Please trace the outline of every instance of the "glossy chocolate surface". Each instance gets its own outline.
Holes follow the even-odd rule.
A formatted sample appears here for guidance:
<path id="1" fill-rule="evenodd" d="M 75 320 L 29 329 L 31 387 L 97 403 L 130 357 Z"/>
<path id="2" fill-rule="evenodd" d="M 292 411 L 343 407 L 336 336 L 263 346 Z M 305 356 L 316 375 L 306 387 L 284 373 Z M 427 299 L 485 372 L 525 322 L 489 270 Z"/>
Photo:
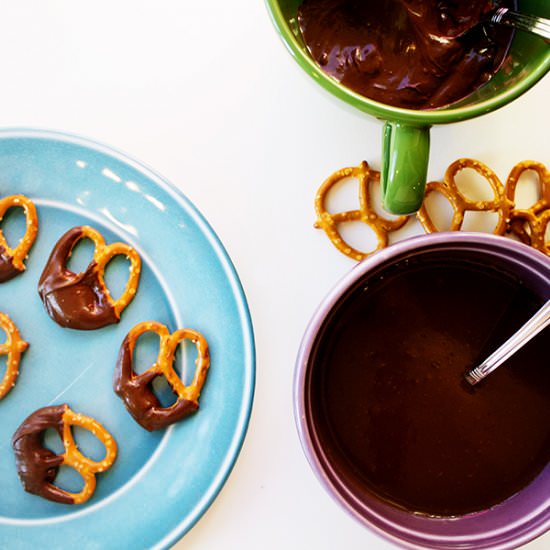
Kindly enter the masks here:
<path id="1" fill-rule="evenodd" d="M 462 259 L 450 260 L 440 252 L 429 259 L 413 260 L 370 277 L 352 291 L 326 321 L 314 346 L 306 395 L 306 407 L 310 408 L 315 431 L 330 463 L 353 492 L 373 494 L 384 501 L 413 512 L 437 516 L 457 516 L 489 508 L 514 494 L 531 482 L 550 460 L 550 371 L 548 363 L 549 329 L 545 330 L 474 389 L 465 382 L 464 373 L 491 352 L 540 307 L 542 300 L 508 273 Z"/>
<path id="2" fill-rule="evenodd" d="M 0 246 L 0 283 L 2 283 L 10 280 L 22 272 L 22 270 L 17 269 L 13 264 L 13 260 L 11 256 L 7 255 L 4 247 Z"/>
<path id="3" fill-rule="evenodd" d="M 61 326 L 81 330 L 92 330 L 120 322 L 99 278 L 96 264 L 93 260 L 83 273 L 75 273 L 67 269 L 66 265 L 73 246 L 83 237 L 82 227 L 76 227 L 71 229 L 63 235 L 54 248 L 41 276 L 38 287 L 39 294 L 50 317 Z"/>
<path id="4" fill-rule="evenodd" d="M 63 457 L 54 453 L 43 446 L 43 432 L 49 428 L 54 428 L 62 439 L 63 435 L 63 415 L 68 405 L 44 407 L 38 410 L 25 419 L 12 438 L 12 445 L 15 455 L 17 471 L 24 488 L 27 492 L 35 494 L 50 500 L 67 504 L 74 504 L 73 498 L 64 491 L 52 484 L 57 475 L 59 467 L 63 461 Z"/>
<path id="5" fill-rule="evenodd" d="M 198 409 L 198 404 L 189 400 L 181 399 L 169 407 L 163 407 L 151 387 L 153 380 L 159 375 L 153 371 L 149 370 L 138 376 L 133 370 L 133 356 L 128 337 L 126 337 L 121 346 L 117 362 L 114 379 L 114 391 L 123 401 L 127 409 L 135 420 L 144 428 L 150 431 L 164 428 L 184 418 Z"/>
<path id="6" fill-rule="evenodd" d="M 502 26 L 475 26 L 493 3 L 488 0 L 316 0 L 304 0 L 299 9 L 298 18 L 304 40 L 312 56 L 322 69 L 344 85 L 364 96 L 389 105 L 414 109 L 430 109 L 447 105 L 463 98 L 487 81 L 498 69 L 504 60 L 514 31 Z"/>

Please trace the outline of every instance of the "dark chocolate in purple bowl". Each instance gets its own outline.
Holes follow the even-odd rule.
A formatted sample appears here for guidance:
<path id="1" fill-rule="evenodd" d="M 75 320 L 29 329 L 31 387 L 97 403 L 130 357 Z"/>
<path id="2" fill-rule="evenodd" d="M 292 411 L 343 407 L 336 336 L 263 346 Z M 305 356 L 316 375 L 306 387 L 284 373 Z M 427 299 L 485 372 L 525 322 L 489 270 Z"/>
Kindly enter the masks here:
<path id="1" fill-rule="evenodd" d="M 550 296 L 550 259 L 524 245 L 498 236 L 462 233 L 442 233 L 406 240 L 380 252 L 358 265 L 332 291 L 315 314 L 305 334 L 298 356 L 295 379 L 295 413 L 302 445 L 313 470 L 330 494 L 358 520 L 398 545 L 411 548 L 515 548 L 550 529 L 550 431 L 548 420 L 550 401 L 550 375 L 540 367 L 547 357 L 548 332 L 540 334 L 515 362 L 490 376 L 478 390 L 462 386 L 462 371 L 495 344 L 486 332 L 494 315 L 495 339 L 503 337 Z M 406 349 L 407 332 L 418 339 L 407 361 L 384 369 L 380 362 L 398 357 L 399 350 Z M 363 336 L 369 315 L 356 314 L 362 305 L 373 309 L 382 329 Z M 422 270 L 429 269 L 428 284 L 434 284 L 432 305 L 421 306 Z M 407 287 L 412 290 L 418 312 L 404 319 Z M 475 313 L 468 328 L 458 311 L 444 311 L 447 306 L 460 310 L 462 302 Z M 444 341 L 428 333 L 421 316 L 429 315 Z M 450 302 L 445 297 L 446 277 L 450 276 L 457 288 Z M 363 379 L 353 371 L 362 360 L 371 374 Z M 352 339 L 361 341 L 364 351 L 345 350 Z M 335 373 L 330 354 L 344 355 Z M 427 372 L 421 373 L 422 361 L 415 361 L 415 355 L 426 358 Z M 423 422 L 439 441 L 431 441 L 429 433 L 422 433 Z M 516 318 L 502 324 L 511 306 Z M 498 294 L 504 290 L 509 297 L 499 305 Z M 470 299 L 483 302 L 484 307 L 474 308 Z M 477 291 L 474 282 L 479 275 L 481 283 Z M 405 416 L 409 425 L 399 427 Z M 470 341 L 469 346 L 452 343 Z"/>

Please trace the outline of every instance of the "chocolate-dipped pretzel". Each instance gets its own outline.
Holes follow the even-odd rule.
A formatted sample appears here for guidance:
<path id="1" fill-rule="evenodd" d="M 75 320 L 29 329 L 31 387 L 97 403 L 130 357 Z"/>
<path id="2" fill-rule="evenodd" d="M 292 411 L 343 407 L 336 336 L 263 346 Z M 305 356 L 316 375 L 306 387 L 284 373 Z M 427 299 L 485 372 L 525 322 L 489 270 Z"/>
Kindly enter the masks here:
<path id="1" fill-rule="evenodd" d="M 6 339 L 4 343 L 0 345 L 0 355 L 7 355 L 6 365 L 6 369 L 3 377 L 0 381 L 0 400 L 14 387 L 19 373 L 19 366 L 21 355 L 30 345 L 23 339 L 18 329 L 8 315 L 0 312 L 0 328 L 6 333 Z"/>
<path id="2" fill-rule="evenodd" d="M 115 441 L 102 425 L 92 418 L 73 412 L 67 404 L 56 406 L 50 406 L 39 409 L 26 418 L 12 437 L 12 445 L 15 455 L 18 474 L 25 490 L 49 500 L 67 504 L 79 504 L 87 501 L 92 495 L 96 486 L 95 474 L 109 469 L 116 458 L 117 446 Z M 89 430 L 105 445 L 106 456 L 100 461 L 94 461 L 79 453 L 71 431 L 73 425 Z M 84 486 L 79 493 L 72 493 L 64 490 L 53 484 L 61 465 L 66 465 L 75 469 L 83 478 Z M 49 428 L 53 428 L 63 440 L 64 453 L 60 455 L 43 446 L 43 433 Z"/>
<path id="3" fill-rule="evenodd" d="M 22 207 L 26 218 L 26 230 L 24 235 L 14 249 L 9 246 L 1 229 L 0 230 L 0 283 L 6 282 L 23 272 L 26 268 L 24 262 L 36 238 L 38 230 L 38 220 L 35 206 L 31 200 L 22 195 L 12 195 L 0 199 L 0 223 L 9 208 L 16 207 Z"/>
<path id="4" fill-rule="evenodd" d="M 150 321 L 140 323 L 132 328 L 121 345 L 114 377 L 114 392 L 120 396 L 131 415 L 141 426 L 150 431 L 163 428 L 180 420 L 198 409 L 199 405 L 198 400 L 210 363 L 208 343 L 201 334 L 191 329 L 180 329 L 171 334 L 165 325 Z M 157 360 L 152 367 L 138 376 L 133 369 L 133 355 L 138 338 L 146 332 L 154 332 L 160 336 L 160 347 Z M 178 345 L 186 339 L 194 343 L 198 352 L 193 380 L 189 386 L 185 386 L 173 367 L 174 354 Z M 151 388 L 152 381 L 159 376 L 164 376 L 177 398 L 176 402 L 168 407 L 163 407 Z"/>
<path id="5" fill-rule="evenodd" d="M 61 326 L 76 329 L 91 330 L 119 322 L 122 311 L 135 296 L 141 269 L 141 260 L 136 250 L 124 243 L 117 242 L 108 246 L 99 232 L 89 226 L 73 227 L 63 235 L 55 246 L 41 276 L 38 287 L 39 294 L 50 317 Z M 108 262 L 116 255 L 124 255 L 131 261 L 129 277 L 125 290 L 118 300 L 113 300 L 104 282 L 104 271 Z M 66 268 L 66 264 L 75 245 L 83 238 L 90 238 L 95 244 L 93 259 L 84 272 L 75 273 Z"/>

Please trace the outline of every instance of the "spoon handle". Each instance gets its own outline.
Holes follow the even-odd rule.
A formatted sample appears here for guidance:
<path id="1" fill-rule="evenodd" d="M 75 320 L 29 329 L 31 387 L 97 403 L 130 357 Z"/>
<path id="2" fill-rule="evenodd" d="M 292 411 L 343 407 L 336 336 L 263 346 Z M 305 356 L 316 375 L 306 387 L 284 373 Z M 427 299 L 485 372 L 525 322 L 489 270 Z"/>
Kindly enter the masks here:
<path id="1" fill-rule="evenodd" d="M 515 12 L 506 8 L 498 8 L 490 18 L 490 22 L 511 26 L 520 30 L 536 34 L 546 39 L 547 41 L 550 40 L 550 20 L 546 18 Z"/>
<path id="2" fill-rule="evenodd" d="M 471 370 L 466 374 L 466 378 L 470 384 L 475 385 L 498 367 L 513 354 L 547 326 L 550 324 L 550 299 L 535 313 L 535 315 L 501 346 L 482 363 L 477 367 Z"/>

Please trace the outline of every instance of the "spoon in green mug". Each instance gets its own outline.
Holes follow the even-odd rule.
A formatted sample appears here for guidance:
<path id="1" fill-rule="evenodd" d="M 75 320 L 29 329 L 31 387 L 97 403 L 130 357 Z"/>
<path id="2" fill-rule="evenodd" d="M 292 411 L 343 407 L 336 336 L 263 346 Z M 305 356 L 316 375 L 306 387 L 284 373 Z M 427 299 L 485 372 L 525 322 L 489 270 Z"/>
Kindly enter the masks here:
<path id="1" fill-rule="evenodd" d="M 471 385 L 475 385 L 496 369 L 506 360 L 546 327 L 550 325 L 550 300 L 548 300 L 521 328 L 483 362 L 478 366 L 472 369 L 465 375 L 466 379 Z"/>
<path id="2" fill-rule="evenodd" d="M 439 40 L 446 42 L 462 38 L 465 35 L 480 26 L 486 25 L 499 24 L 511 27 L 518 30 L 531 33 L 541 37 L 547 41 L 550 41 L 550 19 L 544 17 L 522 13 L 503 7 L 496 7 L 493 8 L 479 19 L 456 35 L 445 37 L 439 37 Z"/>
<path id="3" fill-rule="evenodd" d="M 517 29 L 523 31 L 530 32 L 539 36 L 548 41 L 550 40 L 550 19 L 533 15 L 524 14 L 505 8 L 497 8 L 489 14 L 486 20 L 489 23 L 503 24 Z"/>

